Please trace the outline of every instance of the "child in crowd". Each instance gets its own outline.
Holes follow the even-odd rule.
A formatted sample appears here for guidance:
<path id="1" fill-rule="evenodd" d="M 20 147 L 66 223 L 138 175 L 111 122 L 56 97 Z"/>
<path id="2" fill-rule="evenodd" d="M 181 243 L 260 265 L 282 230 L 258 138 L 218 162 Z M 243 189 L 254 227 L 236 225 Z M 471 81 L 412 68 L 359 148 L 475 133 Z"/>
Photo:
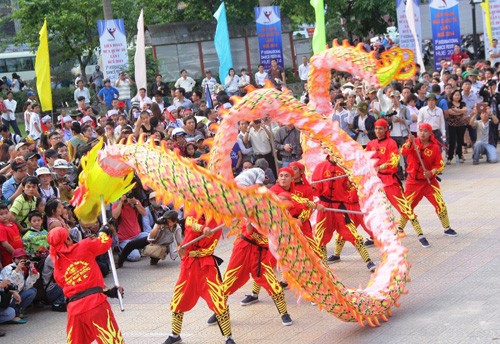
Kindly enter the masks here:
<path id="1" fill-rule="evenodd" d="M 42 247 L 49 248 L 47 241 L 47 236 L 48 232 L 42 228 L 43 218 L 42 214 L 37 211 L 29 212 L 28 219 L 30 226 L 27 232 L 23 235 L 22 239 L 25 249 L 30 255 L 35 256 L 39 252 L 39 248 Z"/>
<path id="2" fill-rule="evenodd" d="M 12 262 L 12 254 L 16 248 L 23 248 L 23 243 L 22 239 L 20 235 L 20 230 L 14 222 L 10 221 L 9 217 L 9 211 L 7 205 L 3 203 L 0 203 L 0 244 L 1 260 L 2 266 L 6 266 Z"/>

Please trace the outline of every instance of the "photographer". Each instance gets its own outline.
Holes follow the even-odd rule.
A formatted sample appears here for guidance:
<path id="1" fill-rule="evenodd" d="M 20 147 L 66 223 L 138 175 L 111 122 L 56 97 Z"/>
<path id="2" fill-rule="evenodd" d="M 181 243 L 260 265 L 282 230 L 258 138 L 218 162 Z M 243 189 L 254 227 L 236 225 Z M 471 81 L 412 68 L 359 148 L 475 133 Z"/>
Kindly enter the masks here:
<path id="1" fill-rule="evenodd" d="M 477 121 L 476 116 L 472 116 L 469 122 L 470 127 L 477 128 L 477 139 L 473 147 L 473 164 L 475 165 L 479 164 L 479 159 L 481 154 L 486 154 L 487 162 L 492 163 L 498 162 L 498 155 L 496 147 L 498 142 L 498 127 L 499 121 L 498 117 L 492 114 L 491 110 L 487 103 L 478 103 L 476 106 L 477 111 L 480 115 L 480 119 Z"/>
<path id="2" fill-rule="evenodd" d="M 407 129 L 412 123 L 411 115 L 409 110 L 406 106 L 401 104 L 400 99 L 401 96 L 399 91 L 393 91 L 391 98 L 392 102 L 392 106 L 386 114 L 387 120 L 389 124 L 390 132 L 390 137 L 397 142 L 398 147 L 401 147 L 409 133 Z"/>
<path id="3" fill-rule="evenodd" d="M 16 321 L 23 320 L 15 316 L 15 312 L 14 308 L 10 307 L 11 302 L 13 294 L 13 288 L 15 288 L 8 279 L 0 280 L 0 324 L 4 323 L 8 323 L 11 321 Z M 0 337 L 6 336 L 4 332 L 0 332 Z"/>
<path id="4" fill-rule="evenodd" d="M 34 285 L 40 276 L 39 272 L 36 269 L 34 263 L 30 261 L 28 253 L 23 249 L 18 248 L 12 253 L 13 263 L 3 268 L 0 274 L 0 280 L 9 280 L 16 288 L 17 292 L 13 292 L 13 299 L 11 302 L 10 306 L 15 309 L 16 317 L 22 318 L 15 323 L 21 324 L 27 322 L 22 319 L 24 316 L 23 312 L 33 301 L 37 292 Z"/>
<path id="5" fill-rule="evenodd" d="M 139 250 L 144 249 L 144 255 L 150 255 L 150 265 L 156 265 L 160 259 L 165 259 L 167 253 L 170 254 L 171 259 L 175 260 L 177 256 L 176 248 L 182 243 L 182 232 L 178 222 L 178 212 L 168 209 L 162 217 L 158 218 L 155 225 L 147 237 L 141 237 L 128 241 L 119 256 L 116 266 L 121 269 L 126 259 L 133 250 Z"/>
<path id="6" fill-rule="evenodd" d="M 121 197 L 121 199 L 113 204 L 112 209 L 112 216 L 117 222 L 117 227 L 119 243 L 120 248 L 123 249 L 127 244 L 129 242 L 136 239 L 147 237 L 148 233 L 141 231 L 141 227 L 138 219 L 138 215 L 145 216 L 147 212 L 141 203 L 131 192 Z M 135 262 L 140 260 L 141 256 L 139 250 L 133 250 L 126 256 L 127 260 Z"/>

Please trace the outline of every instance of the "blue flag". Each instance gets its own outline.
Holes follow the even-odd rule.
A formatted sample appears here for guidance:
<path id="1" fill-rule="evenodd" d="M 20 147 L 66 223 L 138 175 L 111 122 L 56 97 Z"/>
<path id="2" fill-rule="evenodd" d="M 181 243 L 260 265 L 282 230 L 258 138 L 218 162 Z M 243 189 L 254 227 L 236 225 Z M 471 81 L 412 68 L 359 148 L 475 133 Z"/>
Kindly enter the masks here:
<path id="1" fill-rule="evenodd" d="M 205 88 L 205 96 L 206 100 L 207 108 L 212 109 L 213 107 L 213 103 L 211 98 L 211 94 L 208 85 Z"/>
<path id="2" fill-rule="evenodd" d="M 219 68 L 219 78 L 222 85 L 225 79 L 228 74 L 229 69 L 233 67 L 232 60 L 229 35 L 227 22 L 225 5 L 223 1 L 220 6 L 213 16 L 217 21 L 217 25 L 214 39 L 214 43 L 215 47 L 219 60 L 220 65 Z"/>

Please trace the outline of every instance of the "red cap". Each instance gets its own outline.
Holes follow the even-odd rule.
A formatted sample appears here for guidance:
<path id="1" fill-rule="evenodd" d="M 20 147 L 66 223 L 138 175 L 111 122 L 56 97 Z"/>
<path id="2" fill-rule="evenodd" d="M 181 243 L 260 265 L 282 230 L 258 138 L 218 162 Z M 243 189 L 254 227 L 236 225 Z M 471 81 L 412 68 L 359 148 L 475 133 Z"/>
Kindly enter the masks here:
<path id="1" fill-rule="evenodd" d="M 295 161 L 296 162 L 291 162 L 289 165 L 289 167 L 296 167 L 300 169 L 302 171 L 306 170 L 305 169 L 305 167 L 302 163 Z"/>
<path id="2" fill-rule="evenodd" d="M 386 120 L 382 118 L 378 119 L 374 124 L 375 127 L 383 127 L 388 128 L 388 124 Z"/>
<path id="3" fill-rule="evenodd" d="M 293 170 L 289 167 L 283 167 L 279 169 L 278 174 L 279 174 L 283 172 L 289 173 L 292 177 L 294 174 Z"/>
<path id="4" fill-rule="evenodd" d="M 29 255 L 25 250 L 21 248 L 18 248 L 14 250 L 12 254 L 12 258 L 17 258 L 24 257 L 29 257 Z"/>

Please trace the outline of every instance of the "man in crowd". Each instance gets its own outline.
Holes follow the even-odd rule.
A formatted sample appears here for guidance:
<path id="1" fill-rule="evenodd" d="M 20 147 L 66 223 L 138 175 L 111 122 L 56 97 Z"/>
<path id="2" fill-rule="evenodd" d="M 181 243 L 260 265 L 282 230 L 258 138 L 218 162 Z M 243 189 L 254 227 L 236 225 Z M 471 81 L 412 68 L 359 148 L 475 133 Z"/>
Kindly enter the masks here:
<path id="1" fill-rule="evenodd" d="M 497 116 L 491 112 L 491 110 L 487 103 L 479 103 L 477 106 L 477 110 L 481 119 L 477 120 L 475 115 L 470 120 L 469 125 L 477 130 L 477 139 L 473 147 L 473 164 L 475 165 L 479 164 L 479 159 L 482 154 L 486 154 L 487 162 L 492 163 L 498 162 L 497 144 L 498 142 L 498 128 L 499 120 Z"/>

